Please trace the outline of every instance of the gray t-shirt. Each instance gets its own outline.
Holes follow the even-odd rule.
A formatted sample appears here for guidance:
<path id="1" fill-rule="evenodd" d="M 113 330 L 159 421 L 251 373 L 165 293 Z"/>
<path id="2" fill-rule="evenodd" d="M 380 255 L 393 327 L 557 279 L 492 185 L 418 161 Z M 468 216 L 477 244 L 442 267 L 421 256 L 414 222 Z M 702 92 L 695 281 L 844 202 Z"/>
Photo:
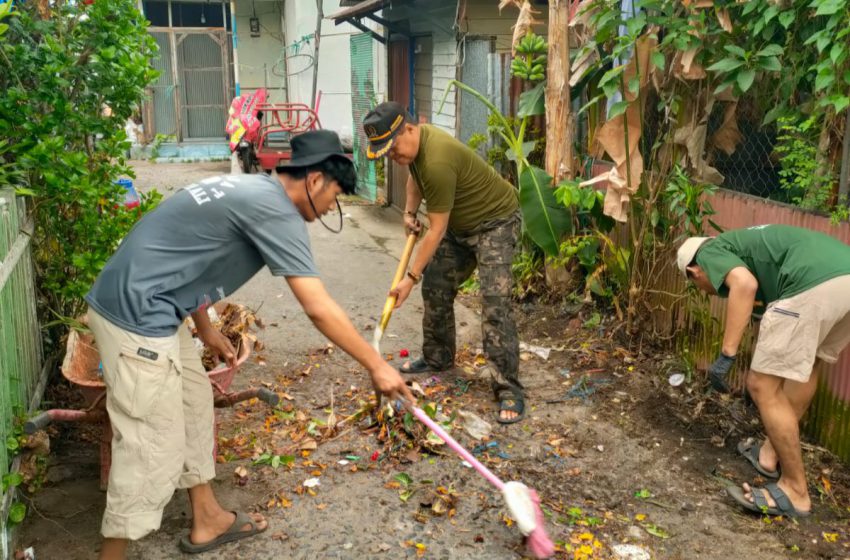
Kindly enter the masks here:
<path id="1" fill-rule="evenodd" d="M 207 178 L 180 190 L 139 221 L 123 240 L 96 280 L 85 299 L 97 312 L 121 328 L 144 336 L 161 337 L 173 335 L 187 315 L 230 295 L 251 278 L 266 264 L 275 276 L 318 276 L 312 256 L 305 223 L 278 180 L 261 174 Z"/>

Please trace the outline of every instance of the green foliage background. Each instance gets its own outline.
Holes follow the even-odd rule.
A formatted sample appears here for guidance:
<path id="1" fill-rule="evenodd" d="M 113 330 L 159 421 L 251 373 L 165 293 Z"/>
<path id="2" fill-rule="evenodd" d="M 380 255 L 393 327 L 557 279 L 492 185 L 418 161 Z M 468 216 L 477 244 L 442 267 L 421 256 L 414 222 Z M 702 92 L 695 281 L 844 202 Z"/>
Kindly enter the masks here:
<path id="1" fill-rule="evenodd" d="M 41 5 L 35 2 L 5 4 L 0 9 L 6 16 L 0 24 L 0 118 L 0 185 L 13 185 L 19 194 L 31 197 L 31 213 L 36 227 L 33 241 L 41 324 L 76 316 L 85 309 L 83 297 L 118 243 L 142 213 L 156 204 L 159 195 L 145 196 L 140 210 L 126 210 L 123 205 L 124 189 L 115 183 L 116 179 L 134 175 L 124 160 L 130 146 L 123 125 L 138 109 L 145 87 L 157 77 L 149 62 L 157 47 L 134 0 L 112 0 L 87 5 L 62 1 Z"/>

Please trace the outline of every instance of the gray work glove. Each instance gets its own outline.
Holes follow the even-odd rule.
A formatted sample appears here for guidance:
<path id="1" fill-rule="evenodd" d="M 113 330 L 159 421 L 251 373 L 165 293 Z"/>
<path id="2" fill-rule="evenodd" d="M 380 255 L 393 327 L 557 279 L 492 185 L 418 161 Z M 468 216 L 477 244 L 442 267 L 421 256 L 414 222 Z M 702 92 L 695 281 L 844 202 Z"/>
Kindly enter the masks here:
<path id="1" fill-rule="evenodd" d="M 736 356 L 727 356 L 721 351 L 719 357 L 708 367 L 708 373 L 711 386 L 718 392 L 726 393 L 730 392 L 726 379 L 730 371 L 736 360 Z"/>

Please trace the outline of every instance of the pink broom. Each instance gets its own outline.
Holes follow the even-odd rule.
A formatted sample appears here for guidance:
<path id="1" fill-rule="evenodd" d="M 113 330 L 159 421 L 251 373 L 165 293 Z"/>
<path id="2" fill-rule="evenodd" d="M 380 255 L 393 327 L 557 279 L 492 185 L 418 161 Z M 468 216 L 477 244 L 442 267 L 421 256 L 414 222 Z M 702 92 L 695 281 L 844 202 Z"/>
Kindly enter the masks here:
<path id="1" fill-rule="evenodd" d="M 454 451 L 474 467 L 476 471 L 483 476 L 494 486 L 501 491 L 512 516 L 520 530 L 526 538 L 526 544 L 533 555 L 539 559 L 550 558 L 554 553 L 554 545 L 545 530 L 544 517 L 539 505 L 540 500 L 536 492 L 518 481 L 510 481 L 506 483 L 500 479 L 453 438 L 437 423 L 432 420 L 424 411 L 417 407 L 408 404 L 408 407 L 417 418 L 439 437 Z"/>

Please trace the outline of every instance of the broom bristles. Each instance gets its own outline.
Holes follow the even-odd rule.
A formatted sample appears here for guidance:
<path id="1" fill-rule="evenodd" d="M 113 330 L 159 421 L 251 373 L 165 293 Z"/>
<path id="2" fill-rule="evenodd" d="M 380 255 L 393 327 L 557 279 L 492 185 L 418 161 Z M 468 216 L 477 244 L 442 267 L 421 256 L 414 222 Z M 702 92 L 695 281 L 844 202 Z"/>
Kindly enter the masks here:
<path id="1" fill-rule="evenodd" d="M 529 494 L 534 504 L 536 524 L 535 528 L 527 538 L 526 544 L 531 553 L 538 559 L 545 559 L 551 557 L 555 551 L 553 542 L 549 537 L 545 529 L 545 519 L 542 511 L 540 507 L 540 500 L 537 494 L 533 489 L 529 489 Z"/>

